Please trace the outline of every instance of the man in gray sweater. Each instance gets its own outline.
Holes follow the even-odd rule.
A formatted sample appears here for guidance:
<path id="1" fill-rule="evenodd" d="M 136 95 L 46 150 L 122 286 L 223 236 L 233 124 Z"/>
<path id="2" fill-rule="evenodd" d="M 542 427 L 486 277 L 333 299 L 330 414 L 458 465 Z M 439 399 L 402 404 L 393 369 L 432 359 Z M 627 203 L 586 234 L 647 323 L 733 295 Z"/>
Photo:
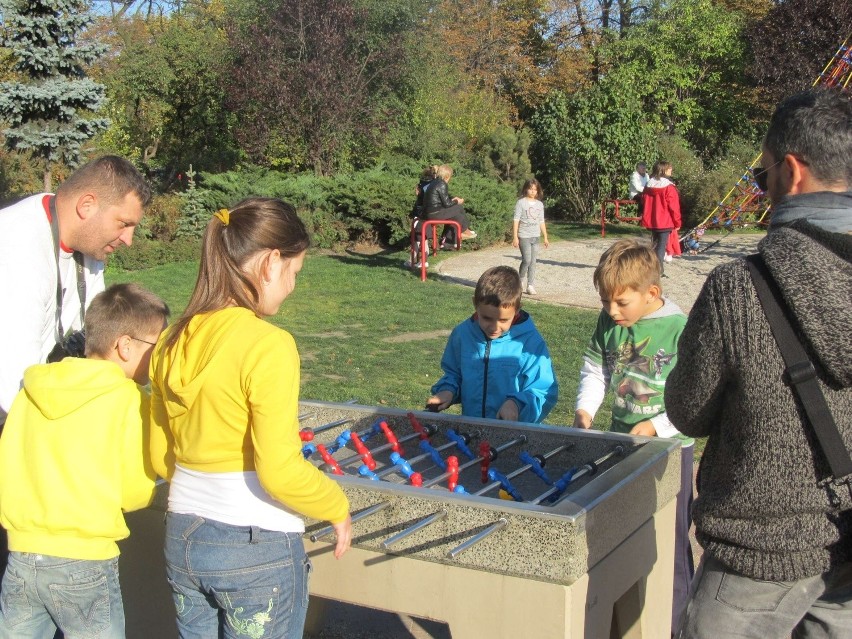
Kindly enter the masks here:
<path id="1" fill-rule="evenodd" d="M 829 465 L 800 401 L 787 381 L 783 359 L 755 291 L 744 259 L 718 267 L 709 275 L 680 338 L 678 363 L 666 382 L 665 402 L 670 420 L 685 435 L 709 438 L 700 464 L 698 494 L 692 514 L 704 553 L 677 636 L 684 638 L 753 637 L 757 639 L 814 637 L 839 639 L 852 637 L 852 486 L 832 480 Z M 770 229 L 758 248 L 789 310 L 793 326 L 816 370 L 819 383 L 847 449 L 852 450 L 852 219 L 852 104 L 847 93 L 813 89 L 786 99 L 776 108 L 763 144 L 762 168 L 755 172 L 757 181 L 774 202 Z"/>

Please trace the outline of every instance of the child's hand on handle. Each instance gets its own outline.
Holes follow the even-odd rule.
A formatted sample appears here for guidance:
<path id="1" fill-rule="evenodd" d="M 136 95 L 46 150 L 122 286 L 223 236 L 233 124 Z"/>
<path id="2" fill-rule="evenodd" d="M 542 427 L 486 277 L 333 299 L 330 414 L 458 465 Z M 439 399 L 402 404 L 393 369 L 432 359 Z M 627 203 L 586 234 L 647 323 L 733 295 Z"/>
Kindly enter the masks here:
<path id="1" fill-rule="evenodd" d="M 450 407 L 453 397 L 453 392 L 446 390 L 439 392 L 428 399 L 425 407 L 427 411 L 436 412 L 440 412 Z"/>
<path id="2" fill-rule="evenodd" d="M 645 436 L 656 436 L 657 433 L 653 424 L 650 420 L 645 420 L 640 422 L 628 433 L 632 435 Z"/>
<path id="3" fill-rule="evenodd" d="M 336 536 L 336 545 L 334 555 L 336 559 L 340 559 L 345 552 L 350 548 L 352 537 L 352 525 L 351 516 L 348 515 L 344 521 L 333 525 Z"/>
<path id="4" fill-rule="evenodd" d="M 577 409 L 575 413 L 573 427 L 577 428 L 586 429 L 590 429 L 592 425 L 593 418 L 588 412 L 582 409 Z"/>
<path id="5" fill-rule="evenodd" d="M 519 417 L 519 409 L 518 405 L 514 399 L 509 398 L 500 406 L 495 418 L 508 421 L 518 421 Z"/>

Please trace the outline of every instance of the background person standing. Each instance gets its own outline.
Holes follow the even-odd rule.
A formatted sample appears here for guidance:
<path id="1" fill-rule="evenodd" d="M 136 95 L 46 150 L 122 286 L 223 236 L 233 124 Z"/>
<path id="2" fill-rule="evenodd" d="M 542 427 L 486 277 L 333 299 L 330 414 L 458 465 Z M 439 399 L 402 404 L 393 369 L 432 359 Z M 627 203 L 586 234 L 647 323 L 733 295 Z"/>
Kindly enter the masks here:
<path id="1" fill-rule="evenodd" d="M 664 273 L 664 262 L 669 235 L 681 227 L 681 214 L 679 196 L 676 186 L 671 180 L 672 170 L 671 163 L 664 161 L 657 161 L 654 165 L 651 176 L 642 192 L 642 226 L 651 231 L 653 245 L 660 264 L 661 273 Z"/>

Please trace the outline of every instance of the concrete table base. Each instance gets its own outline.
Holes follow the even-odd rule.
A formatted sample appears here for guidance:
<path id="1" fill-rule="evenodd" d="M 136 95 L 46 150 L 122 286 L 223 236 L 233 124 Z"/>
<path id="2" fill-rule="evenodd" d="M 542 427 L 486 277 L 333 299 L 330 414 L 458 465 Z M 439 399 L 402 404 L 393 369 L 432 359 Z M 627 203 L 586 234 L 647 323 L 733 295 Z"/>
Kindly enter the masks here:
<path id="1" fill-rule="evenodd" d="M 673 500 L 657 512 L 643 525 L 573 584 L 565 585 L 491 573 L 354 548 L 339 561 L 334 559 L 330 543 L 305 541 L 314 566 L 310 588 L 312 595 L 448 623 L 452 636 L 462 639 L 481 637 L 513 639 L 524 637 L 579 639 L 584 638 L 664 639 L 670 636 L 672 593 L 675 504 Z M 308 631 L 316 632 L 321 628 L 321 614 L 311 614 Z"/>

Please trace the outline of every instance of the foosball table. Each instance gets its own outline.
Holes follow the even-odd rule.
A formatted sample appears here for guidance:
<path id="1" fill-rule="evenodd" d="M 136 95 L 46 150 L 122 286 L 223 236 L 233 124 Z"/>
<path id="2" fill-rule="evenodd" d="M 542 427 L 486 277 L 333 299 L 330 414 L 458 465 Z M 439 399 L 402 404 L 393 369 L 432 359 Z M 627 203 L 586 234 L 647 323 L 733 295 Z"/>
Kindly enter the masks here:
<path id="1" fill-rule="evenodd" d="M 453 638 L 670 637 L 675 505 L 680 482 L 679 445 L 677 441 L 350 404 L 301 402 L 299 415 L 304 456 L 338 481 L 349 499 L 353 525 L 353 547 L 340 561 L 333 558 L 334 534 L 327 522 L 306 521 L 305 544 L 315 568 L 310 581 L 311 595 L 448 623 Z M 130 514 L 131 538 L 122 552 L 122 579 L 136 570 L 138 584 L 151 569 L 151 557 L 140 560 L 151 515 L 138 515 L 137 530 Z M 133 596 L 125 589 L 129 636 L 150 637 L 151 611 L 134 610 Z M 320 617 L 312 601 L 308 632 Z M 136 618 L 148 625 L 146 632 L 133 634 Z"/>
<path id="2" fill-rule="evenodd" d="M 339 561 L 333 559 L 333 531 L 323 522 L 308 522 L 306 542 L 315 567 L 311 585 L 312 595 L 448 622 L 453 637 L 601 637 L 666 637 L 670 636 L 674 535 L 674 502 L 680 483 L 679 446 L 675 441 L 401 410 L 307 402 L 301 404 L 306 456 L 338 479 L 349 499 L 353 522 L 353 549 Z"/>

